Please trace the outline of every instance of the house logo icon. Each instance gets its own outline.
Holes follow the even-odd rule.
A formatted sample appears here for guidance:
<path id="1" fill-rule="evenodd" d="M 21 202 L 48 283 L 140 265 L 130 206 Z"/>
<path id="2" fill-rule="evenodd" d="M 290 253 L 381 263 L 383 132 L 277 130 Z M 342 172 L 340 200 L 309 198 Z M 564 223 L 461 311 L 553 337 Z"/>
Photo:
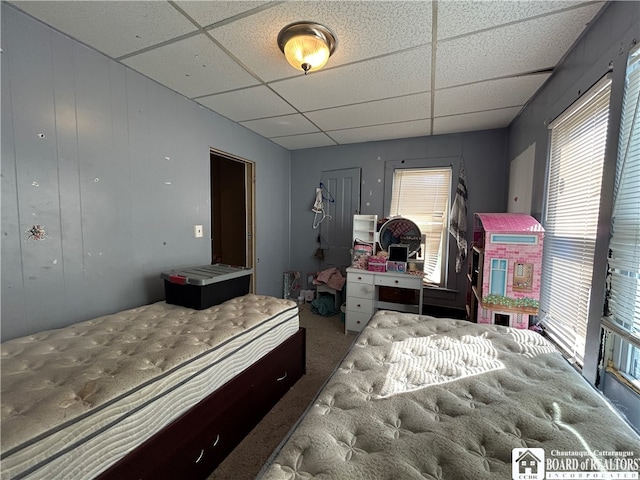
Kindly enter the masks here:
<path id="1" fill-rule="evenodd" d="M 516 448 L 512 450 L 512 476 L 513 480 L 543 480 L 545 475 L 545 453 L 543 449 L 539 448 Z"/>

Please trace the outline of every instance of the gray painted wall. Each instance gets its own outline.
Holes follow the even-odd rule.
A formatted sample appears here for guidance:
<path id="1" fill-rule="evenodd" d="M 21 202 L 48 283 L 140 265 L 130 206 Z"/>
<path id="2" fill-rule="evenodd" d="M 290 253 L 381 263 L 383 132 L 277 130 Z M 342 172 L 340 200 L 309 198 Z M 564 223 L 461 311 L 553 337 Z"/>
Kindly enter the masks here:
<path id="1" fill-rule="evenodd" d="M 210 146 L 256 163 L 256 193 L 257 293 L 281 296 L 281 273 L 289 267 L 289 152 L 31 18 L 3 3 L 2 8 L 2 307 L 2 340 L 9 339 L 163 299 L 164 293 L 160 272 L 173 268 L 211 263 L 210 238 L 209 150 Z M 35 224 L 45 226 L 47 237 L 40 241 L 29 239 L 27 232 Z M 205 238 L 193 238 L 193 224 L 204 224 Z"/>
<path id="2" fill-rule="evenodd" d="M 441 166 L 452 165 L 454 181 L 452 187 L 452 199 L 456 188 L 460 158 L 464 156 L 469 196 L 468 211 L 468 241 L 472 240 L 473 212 L 506 211 L 508 176 L 508 166 L 506 160 L 507 130 L 487 131 L 376 142 L 292 151 L 291 156 L 291 268 L 308 274 L 327 267 L 312 257 L 318 245 L 316 239 L 318 231 L 312 228 L 313 214 L 311 210 L 322 171 L 358 167 L 362 169 L 361 214 L 376 214 L 381 218 L 384 214 L 385 163 L 402 161 L 413 162 L 422 161 L 425 166 Z M 455 242 L 449 241 L 449 270 L 448 287 L 460 291 L 451 297 L 449 305 L 464 309 L 466 289 L 466 270 L 455 274 Z M 424 302 L 429 302 L 429 291 Z M 435 303 L 444 304 L 441 299 Z"/>
<path id="3" fill-rule="evenodd" d="M 585 361 L 583 373 L 588 380 L 595 382 L 597 367 L 597 357 L 600 341 L 600 318 L 603 308 L 604 286 L 612 204 L 612 197 L 620 119 L 627 57 L 633 41 L 640 41 L 640 2 L 611 2 L 574 46 L 547 82 L 512 125 L 509 131 L 508 159 L 512 160 L 534 142 L 536 142 L 532 210 L 538 219 L 542 219 L 549 142 L 548 123 L 568 107 L 603 76 L 612 67 L 612 86 L 609 117 L 608 146 L 606 152 L 596 256 L 594 268 Z"/>

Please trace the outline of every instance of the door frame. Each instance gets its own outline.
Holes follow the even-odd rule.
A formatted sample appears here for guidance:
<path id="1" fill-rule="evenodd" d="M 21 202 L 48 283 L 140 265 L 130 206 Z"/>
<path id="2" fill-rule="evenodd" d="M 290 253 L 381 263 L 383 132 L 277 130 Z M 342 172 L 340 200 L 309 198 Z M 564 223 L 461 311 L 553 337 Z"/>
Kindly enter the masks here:
<path id="1" fill-rule="evenodd" d="M 246 232 L 246 267 L 252 268 L 253 272 L 250 283 L 250 293 L 255 293 L 256 283 L 256 272 L 255 265 L 256 251 L 255 228 L 255 200 L 256 196 L 255 192 L 256 188 L 255 162 L 243 158 L 217 149 L 213 147 L 210 147 L 209 165 L 211 177 L 211 154 L 215 155 L 231 161 L 235 161 L 244 165 L 245 198 L 246 214 L 245 224 Z M 210 213 L 213 208 L 213 201 L 211 198 Z M 213 218 L 211 218 L 211 230 L 213 233 Z"/>

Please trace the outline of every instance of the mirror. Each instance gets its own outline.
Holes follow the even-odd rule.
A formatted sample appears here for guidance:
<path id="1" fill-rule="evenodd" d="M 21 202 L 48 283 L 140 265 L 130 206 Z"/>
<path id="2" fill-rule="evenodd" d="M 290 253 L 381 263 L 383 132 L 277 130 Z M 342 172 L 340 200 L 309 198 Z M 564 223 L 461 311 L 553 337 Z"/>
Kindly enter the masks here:
<path id="1" fill-rule="evenodd" d="M 379 243 L 383 251 L 388 251 L 391 244 L 403 244 L 409 246 L 408 253 L 409 258 L 413 257 L 420 250 L 422 234 L 419 228 L 414 222 L 406 218 L 400 217 L 393 217 L 386 221 L 379 230 Z"/>

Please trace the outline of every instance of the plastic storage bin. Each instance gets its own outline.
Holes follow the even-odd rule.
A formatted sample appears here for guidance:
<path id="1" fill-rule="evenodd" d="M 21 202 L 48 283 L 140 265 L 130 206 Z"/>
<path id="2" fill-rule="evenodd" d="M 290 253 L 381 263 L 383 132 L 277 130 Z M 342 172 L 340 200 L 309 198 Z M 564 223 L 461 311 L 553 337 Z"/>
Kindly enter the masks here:
<path id="1" fill-rule="evenodd" d="M 386 259 L 381 257 L 370 257 L 368 263 L 368 269 L 369 271 L 380 272 L 385 272 L 386 270 Z"/>
<path id="2" fill-rule="evenodd" d="M 248 294 L 250 285 L 250 276 L 253 272 L 253 268 L 231 266 L 224 264 L 207 265 L 174 270 L 162 273 L 160 278 L 164 279 L 166 303 L 179 305 L 198 310 L 205 309 L 236 297 Z"/>

